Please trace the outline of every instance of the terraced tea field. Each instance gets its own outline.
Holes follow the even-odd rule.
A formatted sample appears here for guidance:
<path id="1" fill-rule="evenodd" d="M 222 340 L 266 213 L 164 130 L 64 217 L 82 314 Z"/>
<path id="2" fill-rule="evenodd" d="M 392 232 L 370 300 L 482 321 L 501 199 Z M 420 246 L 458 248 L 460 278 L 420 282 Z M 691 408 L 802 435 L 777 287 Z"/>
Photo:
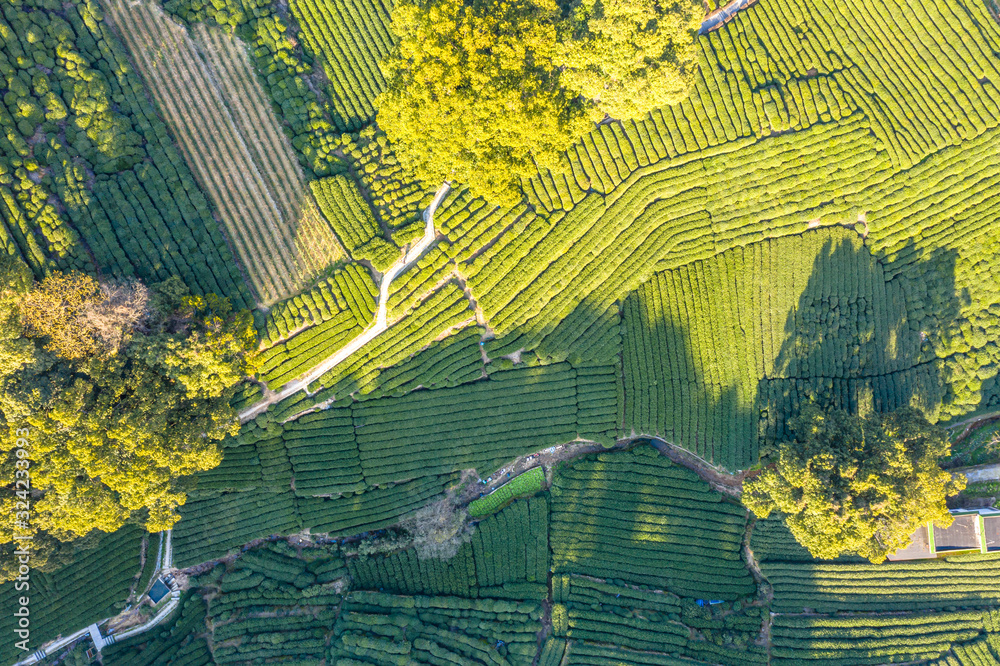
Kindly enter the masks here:
<path id="1" fill-rule="evenodd" d="M 108 2 L 108 8 L 139 69 L 176 134 L 186 159 L 213 201 L 242 268 L 254 288 L 260 305 L 268 305 L 299 290 L 307 281 L 344 255 L 341 247 L 309 195 L 304 174 L 260 84 L 242 44 L 214 28 L 199 25 L 190 34 L 153 3 Z"/>

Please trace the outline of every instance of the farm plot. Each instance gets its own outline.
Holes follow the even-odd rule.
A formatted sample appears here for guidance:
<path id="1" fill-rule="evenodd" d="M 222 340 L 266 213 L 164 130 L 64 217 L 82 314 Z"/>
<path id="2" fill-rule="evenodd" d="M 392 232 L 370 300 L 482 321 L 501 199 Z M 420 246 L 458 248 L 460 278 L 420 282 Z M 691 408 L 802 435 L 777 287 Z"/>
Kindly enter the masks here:
<path id="1" fill-rule="evenodd" d="M 767 650 L 754 643 L 760 632 L 766 610 L 756 606 L 743 607 L 739 604 L 717 604 L 705 608 L 692 599 L 682 599 L 670 593 L 624 585 L 619 581 L 603 581 L 580 575 L 557 575 L 552 577 L 552 618 L 554 635 L 569 638 L 569 663 L 594 665 L 622 663 L 637 664 L 675 664 L 678 655 L 704 663 L 735 664 L 742 666 L 767 665 Z"/>
<path id="2" fill-rule="evenodd" d="M 5 135 L 0 150 L 3 174 L 0 189 L 0 244 L 6 253 L 23 258 L 38 278 L 51 270 L 77 270 L 122 278 L 135 276 L 151 284 L 177 275 L 196 294 L 214 293 L 227 296 L 239 307 L 250 305 L 251 297 L 199 186 L 173 144 L 142 83 L 97 3 L 38 6 L 13 3 L 7 6 L 0 24 L 5 36 L 0 49 L 0 60 L 37 72 L 21 85 L 13 83 L 14 69 L 6 70 L 10 85 L 2 113 Z M 40 140 L 45 134 L 63 137 L 56 141 Z M 73 64 L 68 67 L 56 66 L 56 61 Z"/>
<path id="3" fill-rule="evenodd" d="M 257 79 L 242 45 L 213 27 L 197 26 L 194 38 L 153 3 L 126 4 L 123 0 L 108 2 L 108 11 L 181 146 L 184 156 L 213 201 L 237 256 L 262 305 L 274 303 L 343 255 L 332 233 L 309 200 L 304 175 Z"/>
<path id="4" fill-rule="evenodd" d="M 868 564 L 813 562 L 764 562 L 761 569 L 775 590 L 774 610 L 781 612 L 801 613 L 806 608 L 819 612 L 854 611 L 895 611 L 945 609 L 953 606 L 984 607 L 1000 604 L 1000 590 L 995 584 L 1000 568 L 1000 553 L 950 557 L 940 560 L 901 562 L 882 567 Z"/>
<path id="5" fill-rule="evenodd" d="M 670 398 L 651 398 L 667 411 L 675 410 L 674 390 L 693 381 L 701 397 L 681 396 L 689 414 L 663 415 L 637 395 L 633 407 L 656 421 L 682 419 L 685 432 L 667 435 L 723 466 L 743 467 L 754 461 L 759 437 L 782 437 L 780 425 L 794 409 L 797 394 L 848 407 L 860 401 L 884 410 L 912 399 L 933 419 L 953 417 L 982 405 L 1000 404 L 1000 387 L 989 369 L 1000 357 L 990 344 L 1000 267 L 986 249 L 998 241 L 990 203 L 1000 191 L 995 155 L 1000 117 L 996 91 L 1000 29 L 979 3 L 962 0 L 907 10 L 896 0 L 870 6 L 830 3 L 806 9 L 789 2 L 759 3 L 699 42 L 703 57 L 696 87 L 683 103 L 656 111 L 641 121 L 601 125 L 570 150 L 571 175 L 542 174 L 523 184 L 532 212 L 521 206 L 504 211 L 459 195 L 439 215 L 447 240 L 439 266 L 426 265 L 428 276 L 445 272 L 453 261 L 498 337 L 485 348 L 491 358 L 525 350 L 553 360 L 614 358 L 614 302 L 661 270 L 706 270 L 720 266 L 718 253 L 772 243 L 816 227 L 848 227 L 880 262 L 891 310 L 906 315 L 871 333 L 871 313 L 846 311 L 851 307 L 879 307 L 880 291 L 859 305 L 860 293 L 831 291 L 825 305 L 838 311 L 836 348 L 859 316 L 858 335 L 900 341 L 894 366 L 867 355 L 865 369 L 843 367 L 820 379 L 803 358 L 796 368 L 758 386 L 764 372 L 722 382 L 727 354 L 705 348 L 712 339 L 690 331 L 690 363 L 705 367 L 709 376 L 692 376 L 693 367 L 676 367 L 681 384 L 658 385 Z M 895 29 L 881 17 L 896 17 L 903 10 L 906 29 Z M 685 285 L 702 291 L 701 276 L 692 274 Z M 863 48 L 854 43 L 854 34 L 867 35 Z M 764 321 L 773 315 L 765 310 L 750 317 Z M 784 320 L 774 332 L 781 347 Z M 719 413 L 741 411 L 723 423 Z M 820 302 L 804 304 L 817 316 Z M 794 320 L 808 329 L 818 323 Z"/>
<path id="6" fill-rule="evenodd" d="M 921 351 L 921 335 L 909 328 L 905 301 L 906 279 L 888 281 L 881 262 L 871 256 L 855 232 L 831 229 L 741 247 L 655 276 L 624 303 L 624 372 L 626 380 L 626 424 L 643 433 L 658 434 L 730 469 L 744 468 L 755 462 L 761 441 L 785 436 L 784 423 L 801 401 L 814 397 L 849 409 L 891 409 L 915 399 L 925 406 L 935 405 L 943 390 Z"/>
<path id="7" fill-rule="evenodd" d="M 348 558 L 347 565 L 356 588 L 387 591 L 406 594 L 444 594 L 469 597 L 493 597 L 515 599 L 540 599 L 546 597 L 549 562 L 547 530 L 548 506 L 546 500 L 540 497 L 517 502 L 477 524 L 471 540 L 462 545 L 455 556 L 446 560 L 431 558 L 420 559 L 413 547 L 390 554 Z"/>
<path id="8" fill-rule="evenodd" d="M 294 0 L 289 6 L 293 15 L 298 22 L 308 48 L 319 57 L 329 81 L 334 122 L 340 130 L 355 131 L 370 121 L 375 115 L 374 101 L 384 88 L 385 82 L 378 62 L 386 57 L 395 44 L 389 28 L 392 3 L 387 0 L 334 0 L 330 2 L 320 2 L 316 0 Z"/>
<path id="9" fill-rule="evenodd" d="M 739 553 L 747 517 L 743 508 L 725 501 L 691 471 L 676 466 L 649 446 L 643 446 L 627 452 L 598 454 L 569 462 L 556 469 L 553 480 L 550 532 L 554 573 L 577 573 L 603 578 L 613 578 L 702 599 L 737 599 L 753 594 L 756 588 Z"/>
<path id="10" fill-rule="evenodd" d="M 522 454 L 576 438 L 576 379 L 574 370 L 565 363 L 551 366 L 498 372 L 485 381 L 449 388 L 411 393 L 401 398 L 385 398 L 357 403 L 353 409 L 355 430 L 366 484 L 378 484 L 473 467 L 485 475 L 496 469 L 505 461 Z"/>
<path id="11" fill-rule="evenodd" d="M 970 641 L 984 632 L 984 613 L 977 611 L 894 616 L 859 616 L 842 618 L 778 616 L 773 619 L 771 662 L 777 666 L 812 663 L 833 666 L 852 666 L 873 665 L 894 662 L 912 662 L 936 658 L 949 651 L 954 645 Z"/>
<path id="12" fill-rule="evenodd" d="M 289 381 L 306 373 L 359 334 L 370 324 L 375 314 L 377 289 L 367 270 L 355 264 L 349 264 L 308 290 L 275 305 L 265 317 L 258 317 L 258 330 L 263 329 L 264 346 L 268 346 L 258 358 L 258 378 L 274 391 Z"/>
<path id="13" fill-rule="evenodd" d="M 368 260 L 379 272 L 384 272 L 400 257 L 400 249 L 384 238 L 369 206 L 362 196 L 356 184 L 343 175 L 336 175 L 314 181 L 310 185 L 320 209 L 351 257 L 358 260 Z"/>
<path id="14" fill-rule="evenodd" d="M 330 663 L 360 663 L 359 658 L 373 659 L 378 663 L 397 663 L 401 654 L 418 663 L 450 663 L 474 666 L 531 666 L 536 652 L 537 634 L 541 626 L 542 608 L 539 603 L 440 596 L 398 596 L 375 592 L 352 591 L 345 597 L 343 610 L 334 628 L 336 635 L 328 654 Z M 503 645 L 503 654 L 497 654 L 499 645 Z"/>
<path id="15" fill-rule="evenodd" d="M 994 635 L 978 637 L 978 639 L 962 644 L 953 645 L 952 653 L 934 663 L 933 666 L 990 666 L 1000 662 L 1000 636 Z"/>
<path id="16" fill-rule="evenodd" d="M 337 495 L 365 490 L 350 408 L 334 408 L 324 411 L 306 415 L 287 425 L 282 435 L 292 467 L 296 494 L 302 496 L 325 495 Z"/>
<path id="17" fill-rule="evenodd" d="M 140 549 L 142 531 L 134 525 L 129 525 L 112 534 L 99 535 L 96 546 L 89 550 L 80 550 L 73 544 L 66 545 L 65 549 L 72 553 L 70 563 L 52 572 L 30 571 L 30 649 L 35 650 L 45 642 L 63 634 L 69 634 L 92 623 L 116 614 L 123 609 L 134 579 L 140 572 Z M 26 590 L 15 590 L 15 581 L 0 584 L 0 599 L 6 611 L 0 625 L 10 638 L 16 636 L 17 620 L 13 613 L 19 606 L 17 599 L 26 595 Z M 0 658 L 6 663 L 14 663 L 25 655 L 14 646 L 15 640 L 4 640 L 0 646 Z"/>

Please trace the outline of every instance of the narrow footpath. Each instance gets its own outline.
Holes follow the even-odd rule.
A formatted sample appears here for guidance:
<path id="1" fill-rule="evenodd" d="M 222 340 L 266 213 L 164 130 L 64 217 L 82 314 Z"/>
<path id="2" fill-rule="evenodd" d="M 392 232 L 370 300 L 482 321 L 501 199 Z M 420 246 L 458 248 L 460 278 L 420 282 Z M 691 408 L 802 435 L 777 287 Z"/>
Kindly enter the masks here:
<path id="1" fill-rule="evenodd" d="M 425 230 L 423 237 L 408 250 L 383 276 L 380 288 L 378 307 L 373 325 L 325 360 L 311 371 L 285 385 L 281 391 L 270 393 L 265 399 L 249 408 L 240 414 L 241 423 L 251 420 L 272 405 L 307 387 L 316 380 L 387 329 L 387 305 L 391 281 L 409 267 L 435 240 L 436 232 L 433 222 L 434 213 L 450 190 L 450 184 L 446 182 L 440 187 L 431 203 L 424 212 Z M 43 646 L 13 666 L 30 666 L 90 633 L 101 647 L 145 632 L 162 622 L 179 604 L 179 591 L 173 591 L 168 602 L 146 623 L 109 636 L 102 636 L 98 627 L 113 618 L 106 618 Z M 151 581 L 174 569 L 172 554 L 172 531 L 168 530 L 164 535 L 162 553 L 158 553 L 158 562 Z"/>
<path id="2" fill-rule="evenodd" d="M 434 213 L 450 190 L 450 184 L 446 182 L 440 187 L 431 203 L 424 212 L 425 230 L 423 237 L 386 271 L 381 281 L 377 313 L 372 325 L 307 373 L 285 384 L 280 391 L 266 393 L 264 399 L 240 413 L 241 423 L 246 423 L 265 411 L 271 406 L 280 402 L 301 390 L 307 390 L 308 386 L 387 329 L 387 305 L 391 281 L 417 260 L 436 238 L 436 233 L 433 221 Z"/>
<path id="3" fill-rule="evenodd" d="M 759 0 L 734 0 L 712 13 L 704 19 L 699 30 L 698 34 L 703 35 L 707 34 L 719 28 L 733 18 L 739 12 L 756 3 Z"/>

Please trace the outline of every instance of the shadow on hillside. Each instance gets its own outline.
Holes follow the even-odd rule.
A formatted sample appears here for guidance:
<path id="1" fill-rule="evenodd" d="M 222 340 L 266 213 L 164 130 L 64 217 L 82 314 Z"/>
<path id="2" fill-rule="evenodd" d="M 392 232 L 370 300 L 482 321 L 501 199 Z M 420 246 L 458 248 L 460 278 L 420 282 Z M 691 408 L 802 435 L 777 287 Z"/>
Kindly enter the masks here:
<path id="1" fill-rule="evenodd" d="M 787 436 L 785 422 L 807 403 L 859 412 L 886 411 L 911 403 L 933 416 L 948 392 L 949 370 L 934 356 L 935 343 L 954 329 L 963 295 L 954 289 L 955 252 L 937 251 L 923 256 L 912 246 L 900 254 L 913 257 L 902 275 L 889 274 L 852 231 L 828 229 L 796 237 L 773 240 L 742 248 L 675 270 L 661 272 L 625 299 L 622 308 L 622 361 L 624 380 L 624 433 L 657 435 L 729 470 L 745 469 L 757 462 L 762 449 Z"/>
<path id="2" fill-rule="evenodd" d="M 824 409 L 844 409 L 854 413 L 887 412 L 908 404 L 919 408 L 933 418 L 947 392 L 949 372 L 933 353 L 934 342 L 946 336 L 959 315 L 962 293 L 955 289 L 955 250 L 936 250 L 924 256 L 911 242 L 901 254 L 917 256 L 904 273 L 889 276 L 883 262 L 873 257 L 866 247 L 845 242 L 827 244 L 814 261 L 811 275 L 795 307 L 786 314 L 784 340 L 774 362 L 773 372 L 758 381 L 757 409 L 761 415 L 759 437 L 769 443 L 782 440 L 789 435 L 786 424 L 805 404 L 814 403 Z"/>

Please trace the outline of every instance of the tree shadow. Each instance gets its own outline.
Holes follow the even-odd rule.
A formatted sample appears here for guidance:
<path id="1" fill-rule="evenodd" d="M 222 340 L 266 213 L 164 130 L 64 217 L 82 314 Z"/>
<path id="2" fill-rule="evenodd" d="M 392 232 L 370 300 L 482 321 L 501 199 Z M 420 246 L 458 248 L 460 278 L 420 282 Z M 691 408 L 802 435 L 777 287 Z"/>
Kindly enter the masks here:
<path id="1" fill-rule="evenodd" d="M 956 252 L 949 250 L 922 251 L 912 242 L 898 255 L 907 258 L 890 266 L 872 255 L 856 232 L 840 228 L 827 228 L 734 248 L 706 260 L 658 273 L 623 301 L 622 358 L 625 401 L 623 431 L 658 436 L 730 470 L 746 469 L 756 463 L 764 449 L 788 436 L 786 424 L 806 403 L 858 412 L 889 411 L 903 405 L 915 405 L 936 421 L 942 400 L 947 400 L 950 371 L 934 350 L 947 348 L 965 294 L 955 289 Z"/>
<path id="2" fill-rule="evenodd" d="M 787 422 L 806 404 L 814 404 L 823 409 L 843 409 L 853 413 L 887 412 L 909 404 L 920 409 L 932 420 L 936 420 L 941 403 L 946 398 L 951 370 L 936 357 L 935 349 L 946 347 L 967 294 L 955 288 L 956 251 L 942 248 L 925 252 L 911 240 L 899 255 L 912 257 L 902 274 L 875 257 L 862 244 L 830 240 L 814 260 L 808 283 L 785 319 L 784 339 L 771 370 L 758 382 L 756 409 L 760 412 L 759 439 L 770 443 L 788 438 Z"/>
<path id="3" fill-rule="evenodd" d="M 683 325 L 681 311 L 693 303 L 674 303 L 677 308 L 671 308 L 664 297 L 669 287 L 668 271 L 656 277 L 623 301 L 622 359 L 625 400 L 623 426 L 626 434 L 653 435 L 686 449 L 709 462 L 733 470 L 748 467 L 757 459 L 756 426 L 751 410 L 752 396 L 738 381 L 725 381 L 719 375 L 717 364 L 701 353 L 699 337 L 708 331 Z M 716 321 L 716 338 L 713 347 L 725 337 L 719 328 L 726 328 L 731 336 L 737 334 L 733 322 Z"/>

